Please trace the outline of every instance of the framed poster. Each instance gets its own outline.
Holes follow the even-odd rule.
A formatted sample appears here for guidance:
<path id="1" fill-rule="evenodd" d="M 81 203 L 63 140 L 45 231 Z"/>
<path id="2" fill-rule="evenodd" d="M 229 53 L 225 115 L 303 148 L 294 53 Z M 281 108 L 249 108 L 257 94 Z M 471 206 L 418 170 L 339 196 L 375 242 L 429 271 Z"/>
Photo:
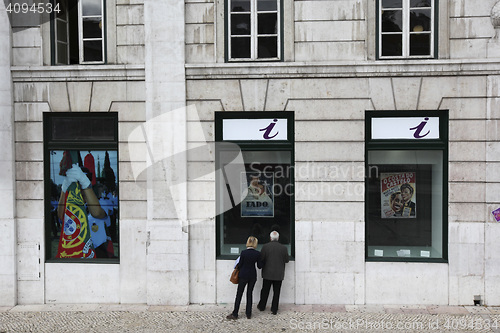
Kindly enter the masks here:
<path id="1" fill-rule="evenodd" d="M 500 208 L 497 209 L 493 211 L 492 212 L 492 213 L 494 217 L 497 222 L 500 222 Z"/>
<path id="2" fill-rule="evenodd" d="M 118 172 L 118 150 L 49 150 L 50 162 L 50 201 L 51 205 L 50 224 L 51 237 L 50 242 L 50 259 L 72 259 L 76 258 L 101 259 L 117 258 L 119 241 L 118 192 L 117 176 Z M 82 179 L 74 179 L 69 176 L 69 171 L 78 174 L 89 182 L 88 190 L 81 185 Z M 74 168 L 81 171 L 76 172 Z"/>
<path id="3" fill-rule="evenodd" d="M 247 194 L 241 204 L 241 217 L 274 217 L 274 199 L 273 195 L 274 179 L 274 172 L 241 172 L 241 188 L 244 195 L 244 190 L 247 190 Z"/>
<path id="4" fill-rule="evenodd" d="M 381 173 L 380 176 L 381 200 L 381 218 L 416 218 L 416 172 L 407 172 L 387 173 Z"/>
<path id="5" fill-rule="evenodd" d="M 433 166 L 429 164 L 373 164 L 368 166 L 372 171 L 368 178 L 367 187 L 368 185 L 367 211 L 369 222 L 368 228 L 369 232 L 368 238 L 372 246 L 429 246 L 432 241 L 432 227 L 431 223 L 432 209 L 432 182 Z M 408 195 L 411 191 L 407 185 L 413 189 L 413 193 Z M 402 196 L 405 191 L 406 202 Z M 391 207 L 391 196 L 393 202 Z"/>

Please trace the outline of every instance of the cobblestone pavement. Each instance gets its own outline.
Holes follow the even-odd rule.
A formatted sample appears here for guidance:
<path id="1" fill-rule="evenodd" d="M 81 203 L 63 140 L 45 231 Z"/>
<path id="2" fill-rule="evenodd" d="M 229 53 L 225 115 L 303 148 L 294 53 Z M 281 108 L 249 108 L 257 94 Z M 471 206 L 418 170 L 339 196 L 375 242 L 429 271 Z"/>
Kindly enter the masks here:
<path id="1" fill-rule="evenodd" d="M 13 307 L 0 307 L 0 333 L 13 332 L 117 332 L 239 332 L 399 332 L 500 332 L 500 307 L 466 306 L 448 306 L 330 305 L 281 305 L 277 315 L 272 315 L 268 308 L 263 313 L 255 309 L 251 319 L 245 318 L 243 303 L 240 312 L 240 319 L 227 321 L 226 316 L 232 311 L 232 304 L 175 306 L 122 305 L 111 304 L 109 305 L 95 304 L 71 305 L 52 304 L 48 305 L 20 305 Z"/>

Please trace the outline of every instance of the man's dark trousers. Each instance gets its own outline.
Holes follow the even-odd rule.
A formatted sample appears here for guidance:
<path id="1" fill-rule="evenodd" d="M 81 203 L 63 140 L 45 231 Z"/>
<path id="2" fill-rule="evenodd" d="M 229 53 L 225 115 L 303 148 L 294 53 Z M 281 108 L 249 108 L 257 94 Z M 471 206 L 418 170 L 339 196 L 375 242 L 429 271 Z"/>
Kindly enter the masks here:
<path id="1" fill-rule="evenodd" d="M 273 297 L 271 307 L 271 312 L 275 314 L 278 310 L 279 299 L 282 282 L 281 280 L 277 281 L 278 280 L 269 280 L 263 279 L 263 285 L 261 290 L 260 301 L 258 305 L 258 309 L 264 310 L 266 306 L 271 286 L 273 286 Z"/>

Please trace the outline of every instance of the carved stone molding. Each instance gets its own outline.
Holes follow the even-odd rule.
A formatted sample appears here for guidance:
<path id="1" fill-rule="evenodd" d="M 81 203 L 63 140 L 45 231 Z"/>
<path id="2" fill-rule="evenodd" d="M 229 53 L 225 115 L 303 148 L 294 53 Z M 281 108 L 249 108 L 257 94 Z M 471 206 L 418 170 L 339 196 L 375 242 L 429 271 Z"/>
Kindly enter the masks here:
<path id="1" fill-rule="evenodd" d="M 495 35 L 493 38 L 498 40 L 499 38 L 500 40 L 500 1 L 497 1 L 495 5 L 493 7 L 491 11 L 491 21 L 493 26 L 495 30 Z"/>

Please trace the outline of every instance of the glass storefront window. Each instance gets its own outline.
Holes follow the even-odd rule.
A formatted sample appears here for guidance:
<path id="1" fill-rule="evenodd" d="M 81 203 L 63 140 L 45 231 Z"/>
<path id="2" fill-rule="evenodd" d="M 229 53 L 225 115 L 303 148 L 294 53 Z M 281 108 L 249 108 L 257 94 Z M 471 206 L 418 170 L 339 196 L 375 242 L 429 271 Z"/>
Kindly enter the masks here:
<path id="1" fill-rule="evenodd" d="M 73 117 L 63 113 L 56 115 L 44 114 L 45 138 L 45 162 L 46 185 L 45 189 L 46 223 L 46 260 L 88 259 L 93 260 L 115 260 L 119 258 L 118 175 L 117 126 L 117 117 L 108 113 L 103 118 L 96 115 L 86 117 L 78 116 Z M 86 131 L 82 138 L 82 126 L 94 123 L 106 124 L 109 126 L 100 126 L 98 132 Z M 76 128 L 73 136 L 71 130 Z"/>
<path id="2" fill-rule="evenodd" d="M 291 250 L 291 227 L 290 212 L 292 208 L 293 189 L 291 181 L 293 169 L 291 165 L 291 151 L 242 151 L 242 155 L 245 162 L 244 167 L 240 173 L 239 185 L 230 187 L 234 195 L 240 194 L 239 203 L 234 205 L 230 202 L 223 200 L 218 200 L 219 211 L 224 212 L 219 215 L 220 222 L 219 234 L 221 255 L 231 255 L 238 254 L 245 249 L 246 240 L 250 236 L 255 236 L 259 242 L 258 248 L 269 241 L 269 233 L 277 228 L 280 235 L 280 242 L 285 245 Z M 218 186 L 219 193 L 225 192 L 229 184 L 224 181 L 219 181 Z M 222 160 L 226 160 L 225 153 L 221 152 L 219 156 Z"/>
<path id="3" fill-rule="evenodd" d="M 434 111 L 402 112 L 392 111 L 366 111 L 366 198 L 365 202 L 366 236 L 366 259 L 370 261 L 419 261 L 442 262 L 447 260 L 447 225 L 448 133 L 448 110 Z"/>
<path id="4" fill-rule="evenodd" d="M 216 114 L 216 123 L 217 215 L 217 257 L 222 258 L 237 257 L 244 248 L 248 236 L 256 236 L 259 242 L 258 249 L 268 242 L 270 231 L 277 230 L 280 235 L 279 241 L 289 249 L 289 253 L 293 256 L 294 252 L 293 237 L 294 224 L 293 151 L 293 112 L 221 112 Z"/>
<path id="5" fill-rule="evenodd" d="M 367 207 L 367 251 L 369 257 L 384 257 L 443 258 L 443 151 L 415 150 L 390 150 L 386 151 L 368 151 Z"/>

